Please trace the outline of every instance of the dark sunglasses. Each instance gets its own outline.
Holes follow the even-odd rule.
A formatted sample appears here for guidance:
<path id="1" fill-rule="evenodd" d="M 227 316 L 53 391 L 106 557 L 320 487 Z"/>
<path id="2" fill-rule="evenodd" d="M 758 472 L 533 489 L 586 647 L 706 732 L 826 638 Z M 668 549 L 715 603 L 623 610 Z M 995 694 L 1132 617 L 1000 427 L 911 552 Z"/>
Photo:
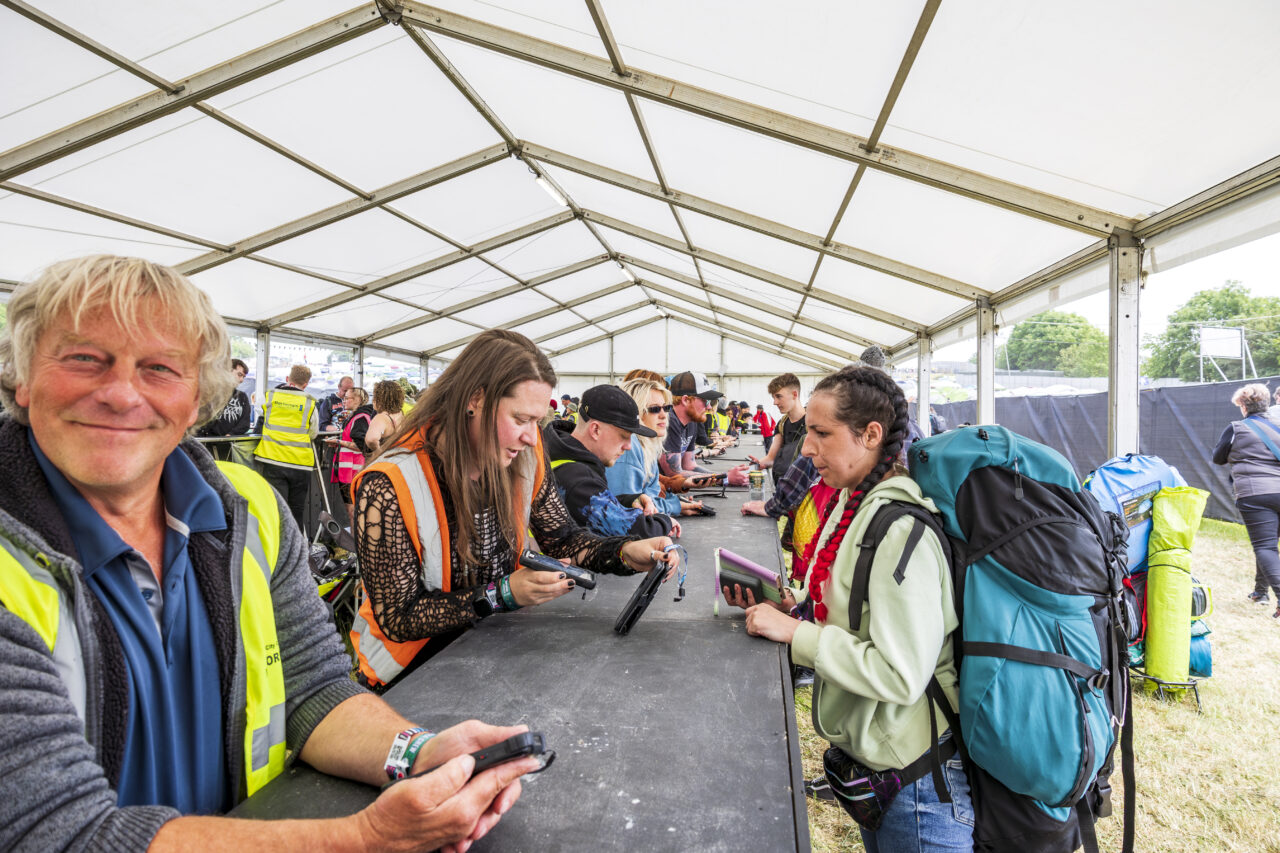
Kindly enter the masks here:
<path id="1" fill-rule="evenodd" d="M 650 414 L 657 414 L 661 412 L 667 412 L 668 414 L 672 412 L 674 407 L 671 403 L 664 405 L 655 405 L 646 407 L 645 411 L 646 411 Z"/>

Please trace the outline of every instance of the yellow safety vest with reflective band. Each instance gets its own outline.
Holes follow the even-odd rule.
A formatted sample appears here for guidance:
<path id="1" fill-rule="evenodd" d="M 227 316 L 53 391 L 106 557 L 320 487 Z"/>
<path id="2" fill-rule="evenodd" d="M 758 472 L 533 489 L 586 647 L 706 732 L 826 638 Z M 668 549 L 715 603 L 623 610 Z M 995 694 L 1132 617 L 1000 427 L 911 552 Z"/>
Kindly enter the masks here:
<path id="1" fill-rule="evenodd" d="M 309 426 L 316 402 L 308 395 L 297 390 L 275 389 L 266 393 L 262 437 L 255 454 L 258 458 L 285 465 L 301 468 L 311 468 L 315 461 Z"/>
<path id="2" fill-rule="evenodd" d="M 727 413 L 717 413 L 715 416 L 715 423 L 718 430 L 721 435 L 728 435 L 729 419 Z"/>
<path id="3" fill-rule="evenodd" d="M 249 797 L 283 770 L 285 759 L 285 688 L 269 582 L 279 551 L 280 517 L 274 491 L 258 474 L 245 466 L 227 462 L 217 462 L 218 467 L 249 505 L 243 554 L 239 628 L 245 659 L 246 685 L 243 794 Z M 32 627 L 47 646 L 83 720 L 85 683 L 82 649 L 69 594 L 49 570 L 49 559 L 43 554 L 29 555 L 0 535 L 0 603 Z"/>

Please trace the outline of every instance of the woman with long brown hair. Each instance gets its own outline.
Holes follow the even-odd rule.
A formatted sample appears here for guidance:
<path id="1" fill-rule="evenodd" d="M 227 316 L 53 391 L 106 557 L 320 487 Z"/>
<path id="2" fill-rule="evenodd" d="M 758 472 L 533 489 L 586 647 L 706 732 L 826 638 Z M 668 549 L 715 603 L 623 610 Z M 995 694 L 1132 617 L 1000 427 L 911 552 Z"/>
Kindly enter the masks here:
<path id="1" fill-rule="evenodd" d="M 351 634 L 365 683 L 385 686 L 414 663 L 435 649 L 492 612 L 545 603 L 572 590 L 574 582 L 557 572 L 516 569 L 530 530 L 544 553 L 597 572 L 623 574 L 649 571 L 660 563 L 673 572 L 678 561 L 669 538 L 600 537 L 576 526 L 549 476 L 538 428 L 557 378 L 547 357 L 525 336 L 493 328 L 476 337 L 425 392 L 399 429 L 383 442 L 384 449 L 356 478 L 355 530 L 365 596 Z"/>

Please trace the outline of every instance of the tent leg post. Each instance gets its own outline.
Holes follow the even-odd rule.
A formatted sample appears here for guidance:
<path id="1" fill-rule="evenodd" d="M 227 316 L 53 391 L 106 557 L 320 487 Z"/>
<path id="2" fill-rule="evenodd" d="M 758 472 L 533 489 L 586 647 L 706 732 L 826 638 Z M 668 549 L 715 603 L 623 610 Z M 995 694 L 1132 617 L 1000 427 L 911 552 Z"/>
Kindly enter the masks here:
<path id="1" fill-rule="evenodd" d="M 995 424 L 994 404 L 995 352 L 995 310 L 989 300 L 984 298 L 977 300 L 978 327 L 977 376 L 977 401 L 976 424 Z"/>
<path id="2" fill-rule="evenodd" d="M 1109 239 L 1110 268 L 1109 283 L 1110 330 L 1109 383 L 1108 452 L 1112 456 L 1139 452 L 1139 302 L 1142 247 L 1130 231 L 1116 231 Z"/>

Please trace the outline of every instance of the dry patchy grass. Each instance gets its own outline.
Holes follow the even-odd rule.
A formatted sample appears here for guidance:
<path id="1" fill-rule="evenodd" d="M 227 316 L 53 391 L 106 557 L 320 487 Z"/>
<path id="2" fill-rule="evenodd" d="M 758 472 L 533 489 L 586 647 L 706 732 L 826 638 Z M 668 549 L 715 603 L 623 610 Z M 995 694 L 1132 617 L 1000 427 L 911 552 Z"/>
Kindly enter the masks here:
<path id="1" fill-rule="evenodd" d="M 1134 702 L 1137 773 L 1137 850 L 1176 853 L 1227 851 L 1243 853 L 1280 853 L 1280 775 L 1275 772 L 1271 750 L 1280 727 L 1280 622 L 1271 618 L 1276 602 L 1264 607 L 1244 599 L 1253 586 L 1254 560 L 1242 525 L 1205 520 L 1193 551 L 1193 574 L 1213 587 L 1216 609 L 1208 621 L 1213 631 L 1214 678 L 1200 682 L 1203 713 L 1198 714 L 1192 696 L 1169 702 L 1138 694 Z M 839 806 L 808 800 L 811 842 L 815 851 L 863 851 L 857 828 Z M 824 742 L 813 733 L 810 716 L 811 689 L 795 691 L 806 779 L 820 774 Z M 1105 850 L 1120 849 L 1122 784 L 1118 770 L 1114 775 L 1116 815 L 1099 823 L 1099 845 Z"/>

